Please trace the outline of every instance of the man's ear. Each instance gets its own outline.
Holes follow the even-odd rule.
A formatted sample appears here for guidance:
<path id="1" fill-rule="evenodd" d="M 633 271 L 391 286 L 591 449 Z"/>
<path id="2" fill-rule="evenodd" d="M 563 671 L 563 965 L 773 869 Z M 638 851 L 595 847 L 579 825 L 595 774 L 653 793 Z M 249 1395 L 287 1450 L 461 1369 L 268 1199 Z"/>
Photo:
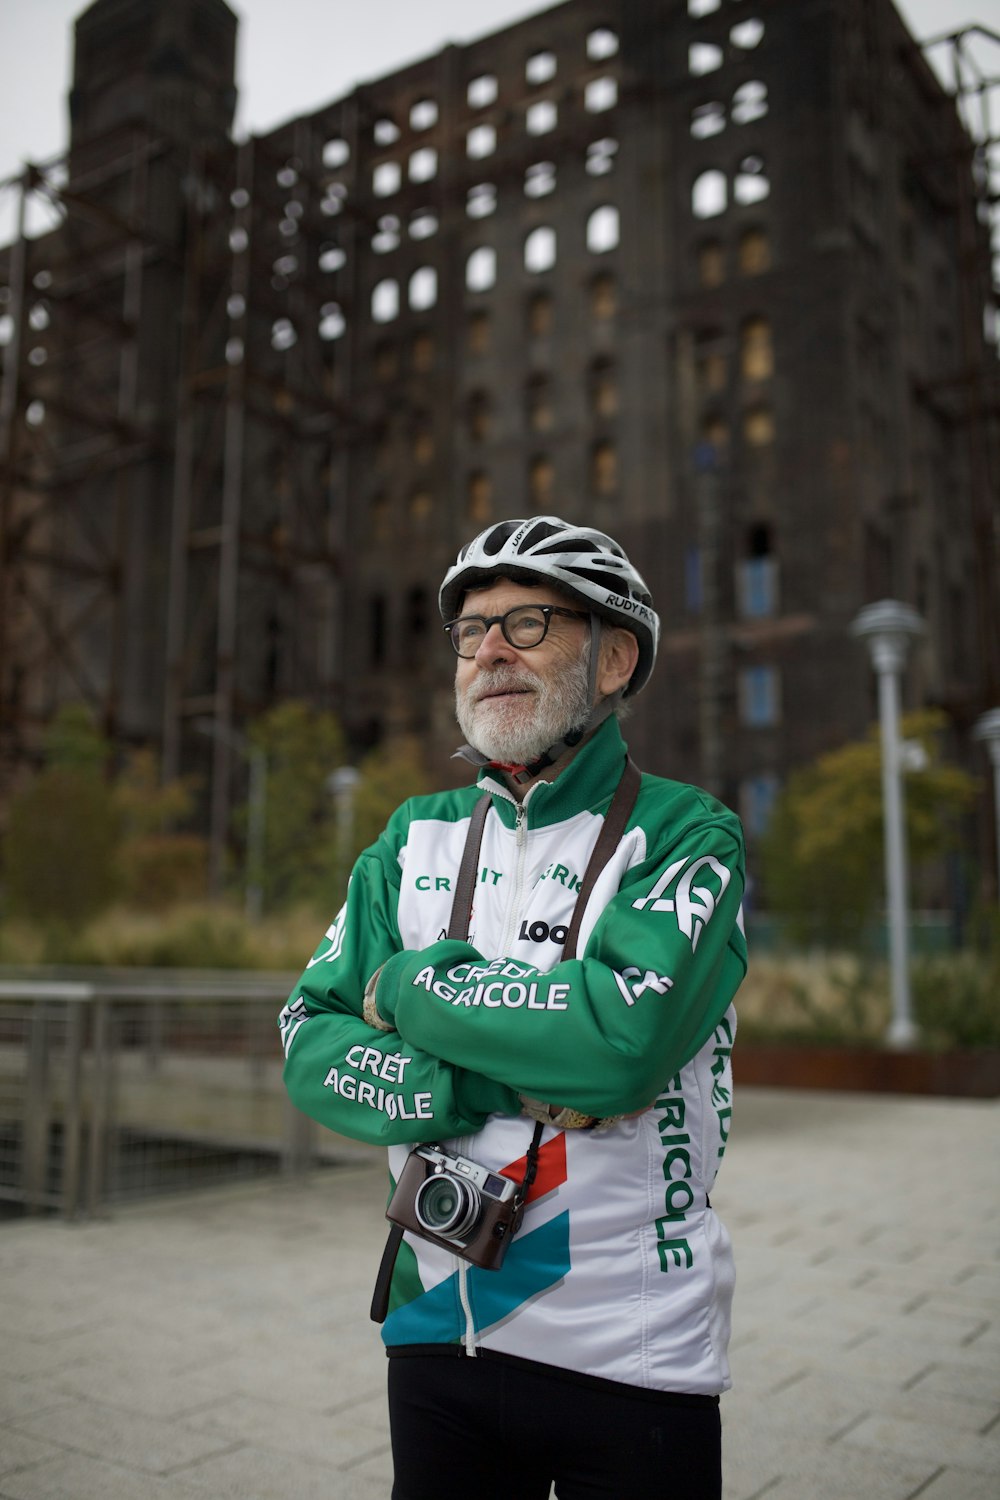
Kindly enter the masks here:
<path id="1" fill-rule="evenodd" d="M 630 631 L 614 626 L 602 628 L 597 685 L 597 690 L 602 698 L 628 685 L 638 663 L 639 649 L 637 639 Z"/>

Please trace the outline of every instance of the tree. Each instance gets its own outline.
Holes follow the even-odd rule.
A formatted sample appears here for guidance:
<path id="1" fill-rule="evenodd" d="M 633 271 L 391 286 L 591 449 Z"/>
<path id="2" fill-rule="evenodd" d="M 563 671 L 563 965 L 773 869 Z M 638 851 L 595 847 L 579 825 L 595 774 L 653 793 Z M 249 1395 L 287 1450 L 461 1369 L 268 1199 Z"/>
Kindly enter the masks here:
<path id="1" fill-rule="evenodd" d="M 865 924 L 876 913 L 884 888 L 880 731 L 874 726 L 864 741 L 846 744 L 792 775 L 779 801 L 760 852 L 768 907 L 784 918 L 795 939 L 857 947 Z M 923 746 L 925 767 L 907 773 L 905 794 L 906 832 L 911 863 L 915 870 L 958 846 L 961 817 L 976 798 L 976 780 L 941 759 L 940 740 L 945 721 L 943 714 L 929 709 L 903 719 L 903 737 Z"/>
<path id="2" fill-rule="evenodd" d="M 301 701 L 290 700 L 277 705 L 254 724 L 250 733 L 251 743 L 267 757 L 263 887 L 267 905 L 282 905 L 299 899 L 315 903 L 328 871 L 328 849 L 333 837 L 334 813 L 333 800 L 327 784 L 332 771 L 346 762 L 345 737 L 337 719 L 328 712 L 316 710 Z"/>
<path id="3" fill-rule="evenodd" d="M 12 799 L 5 842 L 6 888 L 10 913 L 50 925 L 81 926 L 105 909 L 118 891 L 117 856 L 121 831 L 120 817 L 111 788 L 102 774 L 110 750 L 83 705 L 71 705 L 59 711 L 45 738 L 46 766 Z"/>

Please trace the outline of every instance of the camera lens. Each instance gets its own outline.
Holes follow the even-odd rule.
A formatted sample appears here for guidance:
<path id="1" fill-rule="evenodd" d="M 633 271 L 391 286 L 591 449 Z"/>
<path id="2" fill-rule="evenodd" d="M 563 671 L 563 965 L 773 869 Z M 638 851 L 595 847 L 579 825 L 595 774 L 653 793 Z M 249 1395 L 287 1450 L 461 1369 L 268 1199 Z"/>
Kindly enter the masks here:
<path id="1" fill-rule="evenodd" d="M 442 1171 L 429 1177 L 418 1188 L 414 1198 L 414 1210 L 417 1220 L 424 1229 L 441 1237 L 461 1238 L 475 1223 L 479 1214 L 480 1199 L 478 1191 L 474 1185 Z"/>

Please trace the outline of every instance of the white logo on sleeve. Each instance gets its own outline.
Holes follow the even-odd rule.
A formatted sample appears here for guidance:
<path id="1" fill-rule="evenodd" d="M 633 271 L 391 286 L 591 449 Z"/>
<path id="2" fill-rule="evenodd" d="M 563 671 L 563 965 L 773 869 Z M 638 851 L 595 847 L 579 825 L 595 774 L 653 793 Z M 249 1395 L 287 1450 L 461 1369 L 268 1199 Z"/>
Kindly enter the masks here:
<path id="1" fill-rule="evenodd" d="M 337 917 L 324 935 L 329 944 L 328 948 L 322 949 L 309 959 L 306 968 L 310 969 L 321 962 L 332 962 L 339 958 L 342 952 L 345 937 L 347 908 L 345 903 Z"/>
<path id="2" fill-rule="evenodd" d="M 707 855 L 695 861 L 681 876 L 688 859 L 682 859 L 669 866 L 659 878 L 647 895 L 633 902 L 633 909 L 674 912 L 681 933 L 691 941 L 693 951 L 697 946 L 701 933 L 711 918 L 730 881 L 730 871 L 712 856 Z M 694 877 L 703 871 L 711 871 L 718 881 L 717 891 L 705 884 L 694 885 Z M 676 879 L 677 883 L 672 897 L 665 894 Z"/>

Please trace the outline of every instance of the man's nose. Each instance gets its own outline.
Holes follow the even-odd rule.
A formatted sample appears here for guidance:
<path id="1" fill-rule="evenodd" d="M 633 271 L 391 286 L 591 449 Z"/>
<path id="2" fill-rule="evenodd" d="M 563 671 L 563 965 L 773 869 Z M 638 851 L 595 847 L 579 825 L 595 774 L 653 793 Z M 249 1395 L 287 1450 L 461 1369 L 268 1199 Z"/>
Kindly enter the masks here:
<path id="1" fill-rule="evenodd" d="M 513 656 L 513 649 L 503 634 L 499 622 L 494 622 L 487 630 L 479 647 L 476 652 L 475 657 L 477 664 L 481 666 L 488 666 L 503 660 L 511 660 Z"/>

